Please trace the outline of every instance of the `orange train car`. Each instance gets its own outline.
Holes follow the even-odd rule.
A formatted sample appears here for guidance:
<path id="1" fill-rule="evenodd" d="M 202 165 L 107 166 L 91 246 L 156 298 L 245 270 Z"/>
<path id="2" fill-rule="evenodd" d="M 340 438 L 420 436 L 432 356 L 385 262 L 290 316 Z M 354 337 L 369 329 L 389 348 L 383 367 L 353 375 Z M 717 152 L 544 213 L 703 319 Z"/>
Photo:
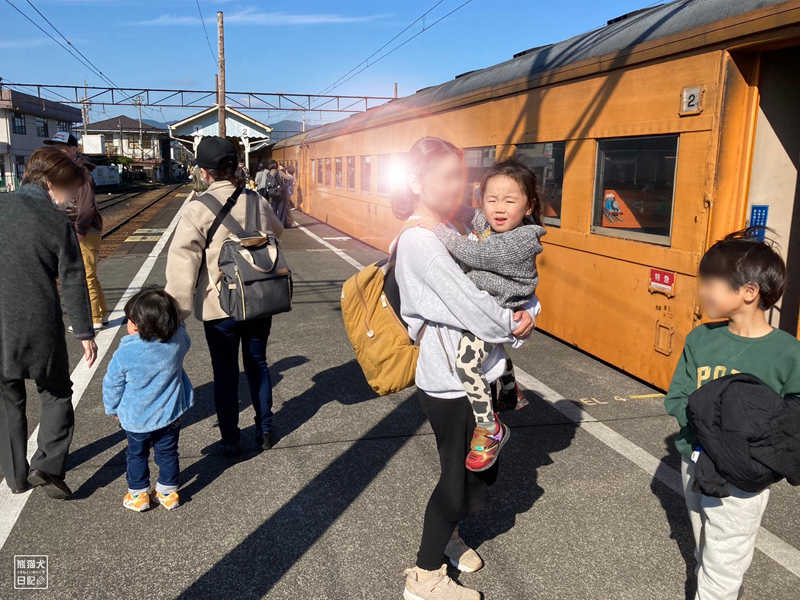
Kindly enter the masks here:
<path id="1" fill-rule="evenodd" d="M 797 335 L 800 312 L 800 209 L 796 210 L 800 153 L 800 0 L 680 0 L 613 19 L 608 26 L 562 42 L 522 52 L 507 62 L 467 74 L 349 118 L 284 140 L 273 148 L 275 159 L 298 166 L 299 205 L 305 212 L 384 251 L 402 224 L 391 213 L 392 173 L 415 140 L 424 135 L 440 136 L 464 148 L 468 181 L 464 202 L 473 204 L 481 176 L 494 163 L 515 155 L 537 171 L 547 206 L 547 234 L 540 262 L 541 329 L 659 387 L 667 387 L 687 333 L 703 319 L 696 274 L 701 255 L 715 240 L 750 223 L 770 225 L 790 268 L 788 293 L 770 315 L 771 323 Z"/>

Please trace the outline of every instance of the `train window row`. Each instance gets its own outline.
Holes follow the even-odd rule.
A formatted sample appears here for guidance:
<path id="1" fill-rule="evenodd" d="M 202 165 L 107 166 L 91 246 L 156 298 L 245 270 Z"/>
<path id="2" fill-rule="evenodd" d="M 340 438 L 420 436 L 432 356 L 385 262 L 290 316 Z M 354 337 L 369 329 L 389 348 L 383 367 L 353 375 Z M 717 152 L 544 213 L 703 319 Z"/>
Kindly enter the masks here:
<path id="1" fill-rule="evenodd" d="M 593 233 L 668 245 L 670 241 L 679 135 L 598 140 L 597 145 L 594 194 L 591 227 Z M 544 209 L 545 224 L 560 227 L 567 144 L 561 141 L 516 145 L 516 158 L 530 167 L 536 173 Z M 356 156 L 341 158 L 312 159 L 312 182 L 316 173 L 316 185 L 343 189 L 344 184 L 350 192 L 356 191 Z M 464 149 L 467 184 L 464 202 L 478 207 L 480 201 L 480 184 L 485 174 L 496 162 L 496 146 Z M 377 157 L 377 196 L 388 197 L 391 191 L 392 156 L 380 153 Z M 359 191 L 364 194 L 372 194 L 373 156 L 359 156 Z M 332 174 L 332 162 L 336 168 Z"/>

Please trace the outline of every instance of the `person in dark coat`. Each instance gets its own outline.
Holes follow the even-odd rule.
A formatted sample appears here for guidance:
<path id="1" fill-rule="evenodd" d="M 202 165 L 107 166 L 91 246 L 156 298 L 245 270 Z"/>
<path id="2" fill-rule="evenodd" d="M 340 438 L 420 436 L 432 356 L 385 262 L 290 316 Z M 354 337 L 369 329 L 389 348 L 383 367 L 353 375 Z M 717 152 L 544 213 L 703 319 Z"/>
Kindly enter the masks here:
<path id="1" fill-rule="evenodd" d="M 25 175 L 19 190 L 4 197 L 0 204 L 0 276 L 4 282 L 0 289 L 0 465 L 7 484 L 14 493 L 25 493 L 28 483 L 41 487 L 51 497 L 65 499 L 72 495 L 64 479 L 66 462 L 74 427 L 70 373 L 59 286 L 76 336 L 82 343 L 86 361 L 91 367 L 97 356 L 89 297 L 80 247 L 73 225 L 63 209 L 75 195 L 83 180 L 83 169 L 56 148 L 42 148 L 33 153 L 26 165 Z M 37 442 L 38 448 L 28 465 L 27 456 L 26 379 L 35 380 L 41 402 L 41 417 Z"/>

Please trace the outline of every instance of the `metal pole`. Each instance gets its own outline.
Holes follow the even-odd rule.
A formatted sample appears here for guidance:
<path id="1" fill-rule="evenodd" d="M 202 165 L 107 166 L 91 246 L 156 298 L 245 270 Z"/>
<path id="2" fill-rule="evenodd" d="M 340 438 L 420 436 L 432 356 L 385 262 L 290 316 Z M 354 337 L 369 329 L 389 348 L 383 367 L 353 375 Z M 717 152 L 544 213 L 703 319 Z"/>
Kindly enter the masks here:
<path id="1" fill-rule="evenodd" d="M 396 81 L 394 84 L 394 98 L 397 99 L 398 97 L 398 84 Z"/>
<path id="2" fill-rule="evenodd" d="M 217 12 L 218 26 L 218 48 L 219 56 L 218 61 L 219 65 L 218 86 L 218 110 L 219 136 L 226 137 L 225 110 L 225 68 L 224 45 L 224 32 L 223 11 Z"/>

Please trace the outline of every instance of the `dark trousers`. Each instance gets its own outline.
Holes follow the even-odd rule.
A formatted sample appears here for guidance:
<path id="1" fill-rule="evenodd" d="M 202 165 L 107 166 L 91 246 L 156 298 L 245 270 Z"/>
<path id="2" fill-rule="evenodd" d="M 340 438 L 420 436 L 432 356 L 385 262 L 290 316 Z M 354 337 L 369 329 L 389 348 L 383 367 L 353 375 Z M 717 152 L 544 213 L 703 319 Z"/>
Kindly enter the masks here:
<path id="1" fill-rule="evenodd" d="M 459 522 L 485 506 L 488 498 L 488 488 L 497 478 L 497 465 L 479 474 L 466 469 L 465 463 L 476 424 L 471 405 L 465 396 L 454 399 L 443 399 L 430 396 L 421 390 L 417 391 L 423 411 L 431 425 L 435 436 L 440 460 L 441 472 L 439 480 L 433 491 L 426 508 L 423 525 L 423 532 L 416 564 L 421 569 L 436 570 L 445 562 L 444 549 Z"/>
<path id="2" fill-rule="evenodd" d="M 38 447 L 31 460 L 30 467 L 58 476 L 64 476 L 67 457 L 74 430 L 74 415 L 72 403 L 72 385 L 67 370 L 62 375 L 36 381 L 41 403 L 41 416 L 37 440 Z M 0 467 L 10 489 L 25 488 L 29 467 L 27 460 L 27 430 L 25 381 L 21 379 L 0 379 L 0 463 Z"/>
<path id="3" fill-rule="evenodd" d="M 252 403 L 255 410 L 255 429 L 257 434 L 266 434 L 272 430 L 272 385 L 266 355 L 268 340 L 271 328 L 271 316 L 262 319 L 238 322 L 231 318 L 204 322 L 205 333 L 211 357 L 214 379 L 214 399 L 222 440 L 225 444 L 234 445 L 240 441 L 238 388 L 239 376 L 239 346 L 241 341 L 244 370 L 248 380 Z"/>
<path id="4" fill-rule="evenodd" d="M 155 462 L 159 469 L 157 490 L 166 495 L 178 489 L 179 479 L 179 458 L 178 447 L 180 428 L 180 418 L 172 423 L 153 432 L 139 433 L 125 431 L 128 443 L 127 454 L 127 482 L 130 493 L 139 492 L 150 489 L 149 453 L 152 447 Z"/>
<path id="5" fill-rule="evenodd" d="M 282 196 L 283 197 L 273 198 L 272 201 L 272 207 L 279 221 L 286 226 L 287 224 L 288 203 L 286 197 Z"/>

